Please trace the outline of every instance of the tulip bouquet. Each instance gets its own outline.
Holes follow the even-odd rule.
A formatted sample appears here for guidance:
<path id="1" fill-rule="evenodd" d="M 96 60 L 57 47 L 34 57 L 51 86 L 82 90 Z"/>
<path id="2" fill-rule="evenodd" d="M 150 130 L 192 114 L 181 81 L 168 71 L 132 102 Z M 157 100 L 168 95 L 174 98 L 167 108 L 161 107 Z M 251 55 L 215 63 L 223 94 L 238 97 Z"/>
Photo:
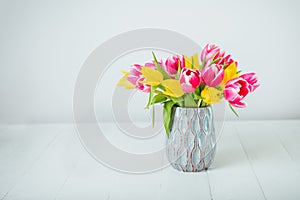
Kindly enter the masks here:
<path id="1" fill-rule="evenodd" d="M 254 91 L 259 87 L 259 83 L 256 77 L 255 73 L 248 73 L 242 74 L 238 67 L 238 63 L 232 59 L 230 55 L 225 54 L 218 46 L 207 44 L 202 51 L 199 58 L 197 53 L 190 57 L 183 55 L 176 55 L 168 58 L 164 61 L 157 59 L 153 52 L 154 61 L 146 63 L 142 65 L 136 64 L 132 65 L 129 71 L 121 71 L 124 75 L 116 85 L 125 87 L 127 89 L 136 89 L 149 94 L 149 98 L 146 107 L 147 109 L 157 103 L 163 103 L 163 108 L 164 124 L 167 134 L 169 129 L 173 106 L 188 107 L 205 107 L 220 102 L 223 98 L 228 101 L 228 104 L 232 111 L 237 115 L 233 107 L 241 108 L 246 107 L 246 103 L 243 101 L 246 96 Z"/>

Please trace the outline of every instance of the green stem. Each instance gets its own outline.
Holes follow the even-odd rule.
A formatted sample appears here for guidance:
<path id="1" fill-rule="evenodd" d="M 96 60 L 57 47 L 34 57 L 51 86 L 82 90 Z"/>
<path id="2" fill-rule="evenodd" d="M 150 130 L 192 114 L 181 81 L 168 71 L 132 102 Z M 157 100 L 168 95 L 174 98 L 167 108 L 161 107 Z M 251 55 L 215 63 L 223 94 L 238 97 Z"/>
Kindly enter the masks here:
<path id="1" fill-rule="evenodd" d="M 203 99 L 199 99 L 198 104 L 197 104 L 199 108 L 201 106 L 202 100 Z"/>
<path id="2" fill-rule="evenodd" d="M 152 128 L 154 128 L 155 118 L 154 120 L 155 116 L 155 108 L 153 103 L 152 105 Z"/>

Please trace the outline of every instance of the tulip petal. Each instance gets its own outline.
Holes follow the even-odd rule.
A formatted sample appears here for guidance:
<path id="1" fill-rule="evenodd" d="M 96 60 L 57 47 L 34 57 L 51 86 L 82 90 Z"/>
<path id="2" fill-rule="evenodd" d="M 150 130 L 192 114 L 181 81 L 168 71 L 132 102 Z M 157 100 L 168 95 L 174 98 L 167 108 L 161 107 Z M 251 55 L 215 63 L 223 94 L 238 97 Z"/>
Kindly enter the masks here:
<path id="1" fill-rule="evenodd" d="M 199 86 L 201 82 L 200 76 L 191 76 L 189 78 L 189 83 L 195 88 Z M 196 74 L 198 75 L 200 73 Z"/>
<path id="2" fill-rule="evenodd" d="M 192 87 L 192 85 L 186 83 L 182 83 L 181 86 L 184 92 L 189 93 L 196 91 L 194 90 L 196 89 Z"/>
<path id="3" fill-rule="evenodd" d="M 233 101 L 236 97 L 236 96 L 239 91 L 236 89 L 232 87 L 228 88 L 225 88 L 224 92 L 224 96 L 226 100 L 231 101 Z"/>
<path id="4" fill-rule="evenodd" d="M 184 93 L 182 89 L 179 81 L 174 79 L 168 79 L 161 82 L 162 86 L 166 89 L 165 90 L 163 94 L 168 95 L 174 97 L 181 97 Z"/>
<path id="5" fill-rule="evenodd" d="M 243 108 L 247 106 L 248 105 L 244 102 L 239 101 L 235 102 L 228 102 L 233 106 L 239 108 Z"/>
<path id="6" fill-rule="evenodd" d="M 209 85 L 214 78 L 214 72 L 213 72 L 211 67 L 207 67 L 203 69 L 202 72 L 202 78 L 205 84 L 208 85 Z"/>
<path id="7" fill-rule="evenodd" d="M 195 90 L 201 83 L 201 74 L 199 70 L 194 70 L 186 67 L 181 70 L 180 78 L 179 79 L 182 86 L 183 91 L 189 93 L 195 91 Z"/>
<path id="8" fill-rule="evenodd" d="M 152 86 L 156 86 L 160 84 L 161 83 L 163 79 L 163 75 L 158 71 L 152 68 L 148 67 L 142 67 L 141 72 L 145 79 L 146 80 L 144 80 L 139 83 L 147 84 Z"/>
<path id="9" fill-rule="evenodd" d="M 199 62 L 198 53 L 195 53 L 194 55 L 190 57 L 184 56 L 185 66 L 187 68 L 195 69 L 199 69 L 200 65 Z"/>
<path id="10" fill-rule="evenodd" d="M 205 103 L 210 104 L 214 104 L 220 102 L 222 98 L 222 95 L 223 91 L 221 91 L 215 88 L 211 87 L 209 87 L 205 88 L 201 93 L 201 96 L 203 99 Z"/>
<path id="11" fill-rule="evenodd" d="M 166 72 L 170 75 L 170 77 L 174 78 L 178 71 L 179 66 L 181 61 L 181 58 L 178 56 L 172 56 L 168 58 L 167 59 L 165 62 L 164 68 Z"/>
<path id="12" fill-rule="evenodd" d="M 235 62 L 231 63 L 224 71 L 224 75 L 222 83 L 223 87 L 224 87 L 229 80 L 239 77 L 238 76 L 236 64 Z"/>
<path id="13" fill-rule="evenodd" d="M 254 92 L 259 86 L 260 84 L 255 74 L 256 73 L 251 72 L 253 73 L 249 73 L 241 75 L 240 77 L 244 79 L 248 82 L 249 86 L 250 92 Z"/>
<path id="14" fill-rule="evenodd" d="M 211 83 L 211 87 L 215 87 L 219 85 L 222 81 L 224 76 L 224 71 L 225 70 L 221 69 L 212 81 Z"/>
<path id="15" fill-rule="evenodd" d="M 125 88 L 126 89 L 134 89 L 135 87 L 135 85 L 134 85 L 127 80 L 127 77 L 129 73 L 130 72 L 122 71 L 123 75 L 124 74 L 122 78 L 118 81 L 117 86 L 121 86 Z"/>

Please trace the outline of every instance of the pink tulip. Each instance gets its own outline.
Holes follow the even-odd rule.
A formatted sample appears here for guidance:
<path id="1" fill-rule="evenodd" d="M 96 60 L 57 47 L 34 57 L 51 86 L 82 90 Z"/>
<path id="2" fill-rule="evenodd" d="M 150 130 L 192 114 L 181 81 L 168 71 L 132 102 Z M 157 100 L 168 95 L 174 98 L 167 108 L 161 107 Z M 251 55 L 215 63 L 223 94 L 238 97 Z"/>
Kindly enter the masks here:
<path id="1" fill-rule="evenodd" d="M 165 62 L 164 68 L 165 70 L 171 78 L 175 78 L 176 73 L 177 75 L 178 69 L 178 64 L 180 61 L 180 66 L 181 68 L 185 67 L 184 61 L 184 57 L 182 56 L 183 57 L 177 56 L 172 56 L 168 58 Z"/>
<path id="2" fill-rule="evenodd" d="M 156 69 L 156 67 L 154 61 L 152 62 L 148 62 L 144 64 L 144 66 L 149 67 L 155 69 Z M 158 64 L 162 66 L 163 66 L 163 62 L 162 61 L 158 61 Z"/>
<path id="3" fill-rule="evenodd" d="M 238 77 L 227 82 L 224 91 L 224 97 L 232 106 L 240 108 L 246 107 L 246 103 L 240 101 L 242 100 L 250 93 L 249 84 L 244 78 L 240 77 Z"/>
<path id="4" fill-rule="evenodd" d="M 180 81 L 183 91 L 188 93 L 193 92 L 194 92 L 197 87 L 201 84 L 201 73 L 199 70 L 195 70 L 188 68 L 184 68 L 186 67 L 182 68 L 180 76 Z"/>
<path id="5" fill-rule="evenodd" d="M 219 51 L 214 55 L 213 59 L 216 64 L 221 64 L 219 65 L 224 64 L 225 54 L 224 50 L 223 52 Z M 231 56 L 229 55 L 228 55 L 229 57 Z"/>
<path id="6" fill-rule="evenodd" d="M 224 50 L 223 52 L 218 51 L 220 52 L 217 52 L 213 58 L 213 61 L 215 64 L 222 65 L 224 69 L 230 65 L 231 63 L 235 62 L 237 67 L 238 65 L 238 63 L 232 59 L 230 54 L 226 55 L 225 54 Z"/>
<path id="7" fill-rule="evenodd" d="M 204 48 L 201 53 L 200 60 L 201 58 L 201 62 L 204 62 L 205 59 L 206 63 L 213 58 L 214 58 L 215 55 L 220 52 L 220 48 L 217 46 L 213 44 L 207 44 Z"/>
<path id="8" fill-rule="evenodd" d="M 133 64 L 129 72 L 130 73 L 127 77 L 127 80 L 134 85 L 139 90 L 143 92 L 149 93 L 150 91 L 150 86 L 146 84 L 142 84 L 141 81 L 143 81 L 145 79 L 142 74 L 141 71 L 142 66 L 138 64 Z M 156 67 L 151 64 L 147 63 L 144 65 L 148 65 L 148 67 Z"/>
<path id="9" fill-rule="evenodd" d="M 248 82 L 249 86 L 250 92 L 252 92 L 258 88 L 260 84 L 255 74 L 256 73 L 246 73 L 248 74 L 244 74 L 240 76 L 242 78 Z"/>
<path id="10" fill-rule="evenodd" d="M 205 66 L 202 71 L 202 79 L 204 83 L 205 84 L 211 87 L 215 87 L 219 85 L 222 81 L 224 76 L 224 73 L 223 66 L 214 64 L 210 66 Z"/>

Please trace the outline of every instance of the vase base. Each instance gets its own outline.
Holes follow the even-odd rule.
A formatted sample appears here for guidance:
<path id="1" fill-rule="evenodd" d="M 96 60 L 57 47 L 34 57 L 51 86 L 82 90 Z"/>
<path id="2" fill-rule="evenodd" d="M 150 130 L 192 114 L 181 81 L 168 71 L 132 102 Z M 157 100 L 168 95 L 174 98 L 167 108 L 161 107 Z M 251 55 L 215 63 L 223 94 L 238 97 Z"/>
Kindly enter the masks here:
<path id="1" fill-rule="evenodd" d="M 200 172 L 207 171 L 209 168 L 209 166 L 201 169 L 182 169 L 184 168 L 177 166 L 179 165 L 173 164 L 171 164 L 172 168 L 176 169 L 177 171 L 191 173 Z"/>
<path id="2" fill-rule="evenodd" d="M 208 168 L 205 169 L 196 171 L 180 171 L 176 169 L 176 171 L 182 172 L 185 173 L 195 173 L 204 172 L 208 170 Z M 174 167 L 174 169 L 175 169 L 175 168 Z"/>

